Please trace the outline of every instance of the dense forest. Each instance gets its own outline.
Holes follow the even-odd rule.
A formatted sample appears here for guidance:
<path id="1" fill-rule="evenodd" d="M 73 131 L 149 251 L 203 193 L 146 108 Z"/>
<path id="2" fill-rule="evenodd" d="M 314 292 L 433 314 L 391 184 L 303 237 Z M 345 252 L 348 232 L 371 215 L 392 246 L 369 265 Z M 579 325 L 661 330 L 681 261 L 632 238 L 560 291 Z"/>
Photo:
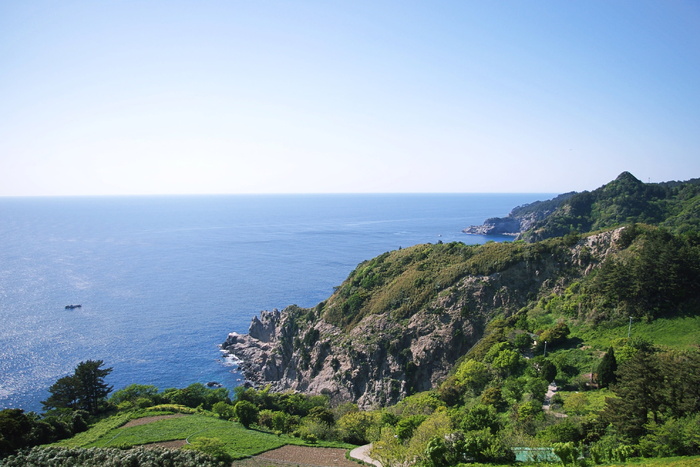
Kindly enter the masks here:
<path id="1" fill-rule="evenodd" d="M 136 452 L 153 465 L 216 465 L 269 449 L 275 443 L 339 446 L 373 443 L 371 454 L 385 465 L 445 466 L 477 463 L 550 462 L 572 465 L 623 463 L 634 457 L 700 456 L 700 185 L 696 180 L 648 185 L 625 173 L 596 191 L 566 195 L 539 207 L 550 213 L 512 242 L 466 245 L 460 242 L 419 245 L 386 253 L 360 264 L 327 300 L 310 309 L 293 307 L 255 319 L 248 340 L 232 339 L 231 347 L 260 343 L 261 366 L 250 365 L 247 374 L 256 385 L 240 386 L 233 391 L 196 384 L 162 391 L 152 386 L 134 385 L 114 391 L 103 382 L 110 370 L 102 361 L 87 361 L 52 386 L 42 415 L 11 409 L 0 411 L 0 454 L 6 465 L 109 465 L 97 456 L 108 456 L 113 465 L 138 465 L 119 460 Z M 177 461 L 164 460 L 167 454 L 126 449 L 148 442 L 120 434 L 127 421 L 153 415 L 190 413 L 204 424 L 229 423 L 217 435 L 192 442 Z M 247 449 L 226 438 L 234 429 L 262 436 Z M 62 464 L 40 463 L 59 456 L 72 459 Z M 89 445 L 121 449 L 85 450 Z M 520 207 L 521 213 L 538 206 Z"/>

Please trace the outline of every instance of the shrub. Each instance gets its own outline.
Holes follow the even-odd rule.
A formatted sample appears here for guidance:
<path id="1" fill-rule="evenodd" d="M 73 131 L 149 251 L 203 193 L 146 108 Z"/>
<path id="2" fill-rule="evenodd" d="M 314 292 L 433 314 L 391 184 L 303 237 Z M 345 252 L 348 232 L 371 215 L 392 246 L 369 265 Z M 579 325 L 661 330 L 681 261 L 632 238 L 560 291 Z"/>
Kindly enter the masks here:
<path id="1" fill-rule="evenodd" d="M 516 351 L 508 349 L 506 349 L 499 352 L 493 360 L 492 364 L 492 368 L 498 372 L 502 377 L 519 374 L 524 365 L 525 361 L 521 355 Z"/>
<path id="2" fill-rule="evenodd" d="M 568 396 L 564 403 L 564 407 L 566 411 L 575 414 L 582 414 L 585 412 L 587 404 L 587 395 L 582 392 L 578 392 Z"/>
<path id="3" fill-rule="evenodd" d="M 532 344 L 532 339 L 527 332 L 521 332 L 516 335 L 513 341 L 513 345 L 522 352 L 527 350 L 531 348 Z"/>
<path id="4" fill-rule="evenodd" d="M 472 432 L 465 435 L 465 449 L 467 454 L 479 462 L 502 463 L 512 463 L 515 459 L 513 452 L 505 446 L 499 438 L 489 433 L 487 429 L 479 432 Z"/>
<path id="5" fill-rule="evenodd" d="M 234 459 L 227 453 L 225 443 L 217 438 L 198 437 L 189 444 L 183 447 L 184 450 L 194 450 L 202 452 L 220 461 L 230 464 Z"/>
<path id="6" fill-rule="evenodd" d="M 229 420 L 235 416 L 234 406 L 223 401 L 220 401 L 215 403 L 212 407 L 212 411 L 218 415 L 222 419 Z"/>
<path id="7" fill-rule="evenodd" d="M 455 374 L 455 377 L 459 385 L 475 394 L 481 392 L 488 382 L 490 378 L 488 368 L 484 363 L 475 360 L 469 359 L 460 364 Z"/>
<path id="8" fill-rule="evenodd" d="M 379 427 L 380 417 L 376 414 L 368 412 L 351 412 L 346 414 L 337 421 L 337 426 L 343 441 L 353 444 L 366 444 L 379 435 Z"/>
<path id="9" fill-rule="evenodd" d="M 573 442 L 567 442 L 565 443 L 556 443 L 552 446 L 554 452 L 561 460 L 564 465 L 571 465 L 575 464 L 580 452 L 577 448 Z"/>
<path id="10" fill-rule="evenodd" d="M 36 447 L 29 451 L 25 451 L 3 460 L 3 467 L 23 467 L 31 465 L 35 467 L 82 466 L 134 466 L 167 467 L 175 465 L 182 466 L 213 467 L 222 467 L 227 464 L 203 453 L 192 450 L 176 450 L 160 448 L 145 448 L 141 447 L 125 450 L 111 448 L 107 449 L 93 449 L 74 448 L 70 449 L 54 447 Z"/>
<path id="11" fill-rule="evenodd" d="M 541 402 L 532 400 L 523 404 L 519 406 L 517 410 L 517 414 L 518 420 L 525 421 L 531 420 L 541 415 L 543 410 L 542 407 Z"/>
<path id="12" fill-rule="evenodd" d="M 311 443 L 315 443 L 319 440 L 323 440 L 330 441 L 336 439 L 338 434 L 334 428 L 327 424 L 314 419 L 305 418 L 295 432 L 304 440 Z"/>
<path id="13" fill-rule="evenodd" d="M 152 385 L 132 384 L 114 392 L 109 399 L 110 402 L 117 405 L 126 404 L 131 407 L 138 407 L 143 408 L 154 405 L 154 400 L 158 393 L 158 388 Z"/>
<path id="14" fill-rule="evenodd" d="M 299 417 L 291 415 L 281 411 L 275 411 L 272 415 L 272 426 L 275 431 L 279 431 L 285 433 L 290 433 L 296 428 L 299 423 Z"/>
<path id="15" fill-rule="evenodd" d="M 488 387 L 482 394 L 480 400 L 481 404 L 485 405 L 492 406 L 498 411 L 501 411 L 506 409 L 508 405 L 507 401 L 503 397 L 501 389 L 498 387 Z"/>
<path id="16" fill-rule="evenodd" d="M 396 425 L 396 435 L 400 441 L 404 442 L 412 437 L 415 429 L 427 418 L 427 415 L 412 415 L 407 417 L 400 420 Z"/>
<path id="17" fill-rule="evenodd" d="M 625 443 L 623 439 L 609 429 L 607 433 L 598 441 L 592 444 L 590 448 L 590 454 L 595 463 L 614 462 L 619 462 L 624 463 L 629 458 L 635 455 L 635 449 Z"/>
<path id="18" fill-rule="evenodd" d="M 578 442 L 582 440 L 584 436 L 583 430 L 580 424 L 568 419 L 564 419 L 553 425 L 548 426 L 542 431 L 537 434 L 537 438 L 553 443 L 557 442 L 561 443 L 574 442 Z"/>
<path id="19" fill-rule="evenodd" d="M 497 433 L 501 427 L 501 425 L 496 411 L 493 406 L 487 405 L 477 405 L 466 411 L 461 421 L 461 428 L 465 431 L 477 431 L 487 429 L 493 434 Z"/>
<path id="20" fill-rule="evenodd" d="M 234 413 L 239 422 L 245 427 L 249 428 L 252 423 L 257 422 L 259 412 L 257 407 L 250 402 L 243 400 L 236 403 L 234 407 Z"/>

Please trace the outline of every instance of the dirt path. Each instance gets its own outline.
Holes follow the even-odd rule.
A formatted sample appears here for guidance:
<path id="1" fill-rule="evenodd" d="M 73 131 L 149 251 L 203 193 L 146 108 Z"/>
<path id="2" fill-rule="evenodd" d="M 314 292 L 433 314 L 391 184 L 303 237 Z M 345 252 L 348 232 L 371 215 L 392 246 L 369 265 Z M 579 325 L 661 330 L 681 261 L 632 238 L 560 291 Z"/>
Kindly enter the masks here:
<path id="1" fill-rule="evenodd" d="M 354 449 L 350 453 L 350 458 L 358 459 L 368 464 L 377 466 L 378 467 L 382 467 L 382 464 L 378 461 L 373 459 L 368 455 L 372 447 L 372 444 L 367 444 Z"/>
<path id="2" fill-rule="evenodd" d="M 562 413 L 555 412 L 551 412 L 551 402 L 553 397 L 558 389 L 558 388 L 555 382 L 553 382 L 548 386 L 548 390 L 545 396 L 544 402 L 542 407 L 544 411 L 550 413 L 556 417 L 563 418 L 567 417 L 567 415 Z"/>
<path id="3" fill-rule="evenodd" d="M 546 393 L 543 405 L 542 407 L 544 411 L 549 411 L 551 408 L 551 401 L 553 397 L 557 390 L 557 386 L 555 382 L 551 382 L 548 387 L 547 393 Z"/>

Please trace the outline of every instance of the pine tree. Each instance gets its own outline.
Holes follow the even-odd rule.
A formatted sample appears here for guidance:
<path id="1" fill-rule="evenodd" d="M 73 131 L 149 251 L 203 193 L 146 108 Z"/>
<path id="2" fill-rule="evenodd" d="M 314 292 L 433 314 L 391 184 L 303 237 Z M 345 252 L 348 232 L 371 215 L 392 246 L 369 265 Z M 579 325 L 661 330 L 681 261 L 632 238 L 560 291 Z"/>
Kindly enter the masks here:
<path id="1" fill-rule="evenodd" d="M 617 369 L 617 363 L 613 348 L 611 346 L 603 357 L 597 369 L 597 377 L 598 383 L 601 388 L 607 387 L 617 381 L 616 373 Z"/>
<path id="2" fill-rule="evenodd" d="M 646 433 L 645 425 L 651 421 L 658 423 L 660 419 L 660 411 L 664 402 L 663 385 L 664 378 L 657 353 L 650 349 L 638 349 L 632 358 L 621 365 L 617 373 L 618 382 L 610 387 L 618 397 L 606 398 L 606 407 L 602 414 L 604 421 L 611 423 L 623 434 L 635 440 Z"/>
<path id="3" fill-rule="evenodd" d="M 104 362 L 100 360 L 88 360 L 77 365 L 73 375 L 61 378 L 48 389 L 51 395 L 48 399 L 42 402 L 45 410 L 56 408 L 65 408 L 77 410 L 84 410 L 93 415 L 99 413 L 101 404 L 112 390 L 112 386 L 108 386 L 104 381 L 105 377 L 111 373 L 112 368 L 101 368 Z"/>

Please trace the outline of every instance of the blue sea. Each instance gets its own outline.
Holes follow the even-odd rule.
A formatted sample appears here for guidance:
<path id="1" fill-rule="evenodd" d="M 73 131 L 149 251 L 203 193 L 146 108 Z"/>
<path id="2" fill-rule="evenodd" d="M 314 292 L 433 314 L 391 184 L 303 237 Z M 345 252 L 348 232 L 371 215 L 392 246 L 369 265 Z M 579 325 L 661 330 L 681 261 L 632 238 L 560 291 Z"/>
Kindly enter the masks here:
<path id="1" fill-rule="evenodd" d="M 49 386 L 84 360 L 102 360 L 114 370 L 107 380 L 116 390 L 131 383 L 150 384 L 162 389 L 216 381 L 231 389 L 242 383 L 233 363 L 222 358 L 218 347 L 231 331 L 246 332 L 252 317 L 265 309 L 282 308 L 293 303 L 308 308 L 327 298 L 359 263 L 384 252 L 421 243 L 451 242 L 480 243 L 494 239 L 464 234 L 460 230 L 494 216 L 504 216 L 517 205 L 553 197 L 548 194 L 399 194 L 391 195 L 275 195 L 0 198 L 0 408 L 16 407 L 40 412 Z M 66 310 L 67 304 L 82 304 L 80 308 Z"/>

